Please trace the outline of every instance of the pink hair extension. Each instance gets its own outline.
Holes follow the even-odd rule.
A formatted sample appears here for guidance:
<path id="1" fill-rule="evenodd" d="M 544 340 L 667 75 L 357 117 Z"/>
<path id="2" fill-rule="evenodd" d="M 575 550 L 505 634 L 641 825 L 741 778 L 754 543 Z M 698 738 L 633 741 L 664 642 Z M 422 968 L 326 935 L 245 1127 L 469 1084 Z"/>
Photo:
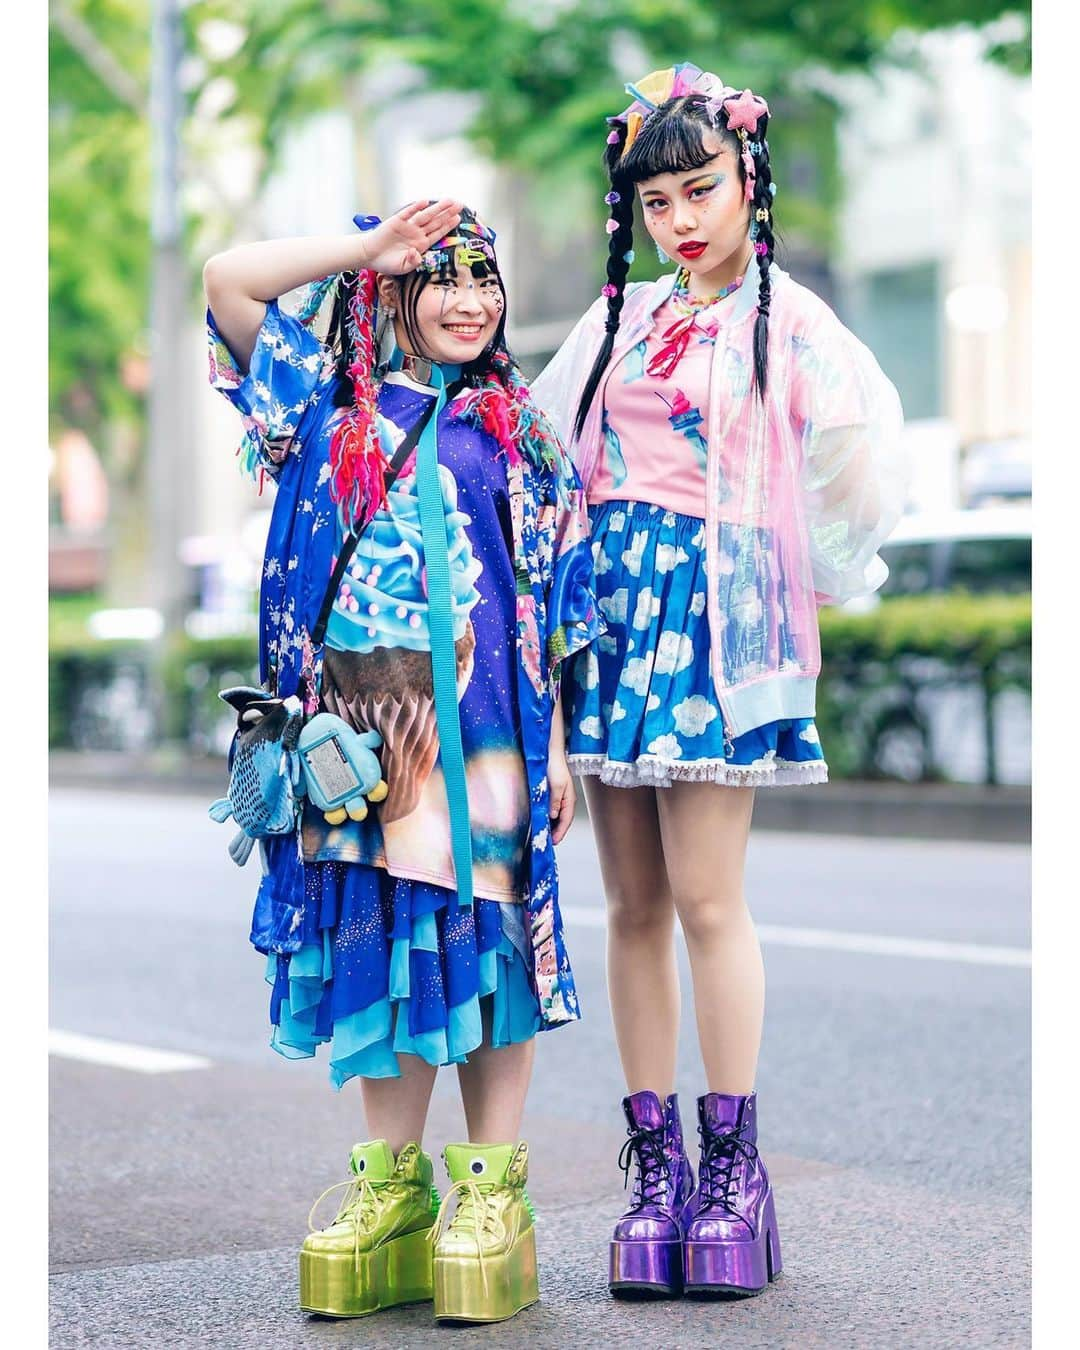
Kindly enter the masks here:
<path id="1" fill-rule="evenodd" d="M 373 319 L 376 300 L 376 274 L 368 269 L 358 273 L 355 289 L 349 305 L 355 344 L 354 358 L 347 370 L 353 385 L 354 403 L 333 433 L 330 449 L 330 490 L 332 499 L 339 505 L 346 525 L 353 529 L 363 525 L 385 501 L 385 480 L 386 460 L 381 447 L 376 418 L 377 392 L 373 377 Z"/>

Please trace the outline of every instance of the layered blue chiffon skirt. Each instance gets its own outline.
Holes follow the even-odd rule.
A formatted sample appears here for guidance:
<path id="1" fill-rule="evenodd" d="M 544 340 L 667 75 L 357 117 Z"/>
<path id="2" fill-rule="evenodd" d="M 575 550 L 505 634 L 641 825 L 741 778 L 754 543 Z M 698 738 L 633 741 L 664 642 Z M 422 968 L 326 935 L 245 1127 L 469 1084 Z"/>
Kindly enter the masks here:
<path id="1" fill-rule="evenodd" d="M 398 1053 L 415 1054 L 434 1066 L 459 1063 L 485 1041 L 495 1048 L 530 1039 L 540 1027 L 539 1009 L 528 975 L 530 954 L 521 905 L 477 899 L 472 907 L 458 906 L 456 893 L 442 887 L 390 877 L 384 869 L 351 862 L 302 863 L 304 898 L 297 910 L 301 944 L 292 954 L 268 954 L 266 979 L 271 986 L 272 1047 L 288 1058 L 312 1057 L 321 1043 L 329 1046 L 330 1079 L 335 1089 L 354 1076 L 378 1078 L 399 1076 Z"/>

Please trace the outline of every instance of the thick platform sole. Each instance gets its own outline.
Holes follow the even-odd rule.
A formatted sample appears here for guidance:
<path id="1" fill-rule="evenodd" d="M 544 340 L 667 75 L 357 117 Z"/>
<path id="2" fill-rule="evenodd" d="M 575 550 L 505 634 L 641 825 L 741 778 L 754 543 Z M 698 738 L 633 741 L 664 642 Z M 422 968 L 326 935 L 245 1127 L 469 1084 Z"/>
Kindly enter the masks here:
<path id="1" fill-rule="evenodd" d="M 693 1223 L 689 1227 L 684 1248 L 684 1287 L 687 1295 L 702 1297 L 751 1297 L 761 1293 L 781 1274 L 782 1266 L 779 1237 L 772 1196 L 770 1193 L 763 1209 L 761 1227 L 756 1240 L 735 1242 L 695 1241 Z"/>
<path id="2" fill-rule="evenodd" d="M 613 1239 L 610 1244 L 609 1257 L 609 1289 L 614 1297 L 643 1300 L 671 1298 L 681 1295 L 683 1283 L 683 1262 L 682 1245 L 678 1242 L 650 1242 Z"/>
<path id="3" fill-rule="evenodd" d="M 328 1254 L 301 1250 L 299 1265 L 301 1310 L 327 1317 L 348 1318 L 364 1316 L 393 1306 L 428 1301 L 433 1298 L 432 1228 L 388 1240 L 370 1252 L 361 1252 L 358 1265 L 353 1252 Z"/>
<path id="4" fill-rule="evenodd" d="M 484 1258 L 482 1274 L 479 1258 L 435 1255 L 433 1263 L 434 1285 L 434 1315 L 437 1320 L 482 1323 L 505 1321 L 540 1299 L 534 1228 L 529 1226 L 506 1254 Z"/>

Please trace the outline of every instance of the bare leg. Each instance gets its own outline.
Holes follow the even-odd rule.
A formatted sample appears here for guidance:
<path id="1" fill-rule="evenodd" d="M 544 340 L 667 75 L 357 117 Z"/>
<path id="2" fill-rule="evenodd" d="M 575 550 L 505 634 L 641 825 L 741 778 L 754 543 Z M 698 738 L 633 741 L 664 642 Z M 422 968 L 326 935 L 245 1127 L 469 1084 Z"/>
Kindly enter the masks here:
<path id="1" fill-rule="evenodd" d="M 676 908 L 686 940 L 693 981 L 697 1025 L 708 1090 L 730 1094 L 748 1094 L 753 1090 L 762 1029 L 764 1002 L 764 973 L 759 944 L 743 893 L 744 864 L 754 799 L 754 789 L 682 782 L 659 793 L 659 818 L 667 871 Z"/>
<path id="2" fill-rule="evenodd" d="M 656 791 L 650 788 L 615 788 L 588 776 L 584 785 L 603 877 L 607 910 L 607 974 L 612 1015 L 628 1093 L 651 1089 L 662 1098 L 673 1091 L 680 1007 L 679 987 L 674 944 L 674 910 L 664 860 Z"/>
<path id="3" fill-rule="evenodd" d="M 401 1076 L 397 1078 L 362 1079 L 362 1095 L 369 1137 L 373 1139 L 385 1138 L 396 1156 L 406 1143 L 414 1141 L 421 1143 L 437 1069 L 418 1056 L 402 1053 L 397 1056 Z"/>
<path id="4" fill-rule="evenodd" d="M 469 1141 L 478 1144 L 497 1144 L 517 1141 L 534 1059 L 535 1039 L 494 1049 L 490 1044 L 490 1018 L 485 1008 L 484 1023 L 484 1044 L 469 1053 L 468 1062 L 457 1067 Z"/>

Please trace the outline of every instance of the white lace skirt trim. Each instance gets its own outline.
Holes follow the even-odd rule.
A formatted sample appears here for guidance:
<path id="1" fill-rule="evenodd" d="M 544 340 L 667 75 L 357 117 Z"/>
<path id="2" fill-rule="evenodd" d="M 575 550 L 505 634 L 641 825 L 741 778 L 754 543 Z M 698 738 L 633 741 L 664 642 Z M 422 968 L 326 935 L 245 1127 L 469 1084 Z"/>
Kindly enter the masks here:
<path id="1" fill-rule="evenodd" d="M 621 787 L 647 786 L 666 787 L 676 781 L 707 782 L 731 786 L 769 787 L 823 783 L 828 780 L 828 765 L 822 760 L 788 761 L 771 757 L 746 765 L 733 765 L 723 760 L 700 760 L 683 763 L 651 755 L 640 756 L 635 763 L 621 763 L 609 760 L 606 756 L 570 754 L 568 763 L 572 773 L 581 776 L 598 776 L 604 784 Z"/>

